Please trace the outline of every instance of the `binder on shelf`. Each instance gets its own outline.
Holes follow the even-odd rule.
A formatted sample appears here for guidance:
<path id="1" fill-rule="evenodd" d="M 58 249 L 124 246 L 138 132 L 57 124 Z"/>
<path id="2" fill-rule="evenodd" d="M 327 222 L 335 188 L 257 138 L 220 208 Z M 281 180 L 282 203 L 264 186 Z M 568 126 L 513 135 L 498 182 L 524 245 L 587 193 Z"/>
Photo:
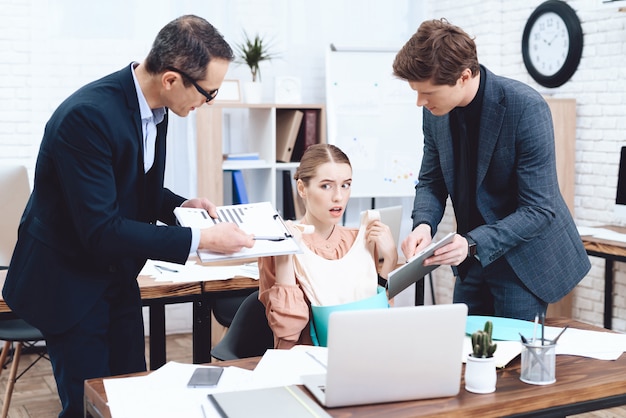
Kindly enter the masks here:
<path id="1" fill-rule="evenodd" d="M 245 204 L 249 203 L 249 201 L 243 174 L 241 170 L 232 170 L 232 186 L 233 204 Z"/>
<path id="2" fill-rule="evenodd" d="M 291 110 L 279 109 L 276 113 L 276 160 L 280 162 L 290 162 L 297 136 L 300 128 L 304 113 L 299 110 Z"/>
<path id="3" fill-rule="evenodd" d="M 204 250 L 198 250 L 197 254 L 203 262 L 207 262 L 233 259 L 250 258 L 297 253 L 301 252 L 300 246 L 292 236 L 283 219 L 274 208 L 270 202 L 262 202 L 248 204 L 217 206 L 218 217 L 214 219 L 210 217 L 205 209 L 178 207 L 174 209 L 174 213 L 181 226 L 196 228 L 208 228 L 223 222 L 231 222 L 237 224 L 244 232 L 255 235 L 255 245 L 251 248 L 244 248 L 240 251 L 232 254 L 226 254 L 216 253 Z"/>
<path id="4" fill-rule="evenodd" d="M 283 219 L 288 220 L 296 220 L 296 214 L 291 174 L 291 170 L 282 170 L 282 186 L 283 208 Z"/>
<path id="5" fill-rule="evenodd" d="M 319 110 L 313 109 L 305 109 L 301 125 L 291 158 L 291 162 L 299 162 L 305 150 L 310 146 L 318 142 L 318 114 Z"/>

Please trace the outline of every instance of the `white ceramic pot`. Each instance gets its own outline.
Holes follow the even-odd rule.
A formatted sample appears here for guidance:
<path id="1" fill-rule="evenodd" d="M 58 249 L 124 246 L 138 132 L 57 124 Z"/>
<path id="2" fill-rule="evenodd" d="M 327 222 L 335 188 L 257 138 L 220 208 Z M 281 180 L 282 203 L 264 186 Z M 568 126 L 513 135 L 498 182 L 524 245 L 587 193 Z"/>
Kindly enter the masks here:
<path id="1" fill-rule="evenodd" d="M 245 102 L 253 104 L 262 102 L 262 93 L 263 91 L 261 82 L 243 82 L 243 97 Z"/>
<path id="2" fill-rule="evenodd" d="M 482 394 L 487 393 L 493 393 L 496 389 L 496 379 L 497 381 L 495 358 L 476 358 L 469 355 L 467 357 L 464 379 L 465 377 L 465 389 L 470 392 Z"/>

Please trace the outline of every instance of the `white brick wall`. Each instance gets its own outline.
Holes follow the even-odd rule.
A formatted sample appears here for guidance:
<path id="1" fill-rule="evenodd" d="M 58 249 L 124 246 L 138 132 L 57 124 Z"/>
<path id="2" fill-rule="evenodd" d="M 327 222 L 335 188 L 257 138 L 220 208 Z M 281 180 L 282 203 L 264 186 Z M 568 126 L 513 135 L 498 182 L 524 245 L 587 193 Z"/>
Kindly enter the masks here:
<path id="1" fill-rule="evenodd" d="M 23 92 L 28 83 L 28 75 L 24 70 L 28 65 L 30 57 L 29 51 L 30 41 L 30 25 L 28 19 L 30 12 L 30 6 L 28 2 L 1 0 L 0 5 L 3 23 L 0 28 L 0 49 L 2 53 L 2 59 L 0 59 L 0 72 L 3 76 L 0 81 L 0 161 L 6 161 L 10 163 L 28 163 L 32 153 L 28 140 L 32 128 L 29 122 L 30 95 Z"/>
<path id="2" fill-rule="evenodd" d="M 497 73 L 526 82 L 542 93 L 556 97 L 574 97 L 577 101 L 576 182 L 575 211 L 579 225 L 597 225 L 617 222 L 612 213 L 614 200 L 619 149 L 626 141 L 626 14 L 599 6 L 600 0 L 575 0 L 567 1 L 578 13 L 584 32 L 584 50 L 579 69 L 570 82 L 556 89 L 545 89 L 536 84 L 525 71 L 521 54 L 521 37 L 527 17 L 543 0 L 516 1 L 494 0 L 396 0 L 392 8 L 386 0 L 358 0 L 309 2 L 280 0 L 194 1 L 138 0 L 130 7 L 121 0 L 94 3 L 77 0 L 0 0 L 0 72 L 4 75 L 0 79 L 0 162 L 21 162 L 33 169 L 44 124 L 60 101 L 81 85 L 144 57 L 157 30 L 173 17 L 186 13 L 196 13 L 213 22 L 231 43 L 239 42 L 244 27 L 251 34 L 259 32 L 273 38 L 282 58 L 262 66 L 265 99 L 271 101 L 274 75 L 296 75 L 303 79 L 303 99 L 307 102 L 324 102 L 324 53 L 330 42 L 364 46 L 402 46 L 423 19 L 445 17 L 475 36 L 481 62 Z M 575 291 L 574 318 L 595 324 L 602 324 L 603 298 L 603 260 L 592 258 L 592 270 Z M 626 266 L 617 263 L 616 271 L 614 327 L 626 332 Z M 449 268 L 436 270 L 437 302 L 449 302 L 452 298 L 452 278 Z M 232 66 L 227 77 L 245 80 L 249 74 L 245 66 Z M 168 328 L 174 321 L 177 329 L 189 330 L 191 326 L 186 313 L 173 321 L 168 317 Z M 439 230 L 448 232 L 454 225 L 448 213 Z M 112 8 L 127 9 L 126 15 L 111 14 Z"/>

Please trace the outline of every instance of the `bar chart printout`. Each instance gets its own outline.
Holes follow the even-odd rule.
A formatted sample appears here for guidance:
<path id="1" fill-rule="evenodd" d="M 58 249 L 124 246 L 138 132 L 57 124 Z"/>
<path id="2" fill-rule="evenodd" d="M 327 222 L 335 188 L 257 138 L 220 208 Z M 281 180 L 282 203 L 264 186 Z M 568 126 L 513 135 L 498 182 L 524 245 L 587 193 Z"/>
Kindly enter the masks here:
<path id="1" fill-rule="evenodd" d="M 231 222 L 236 224 L 244 231 L 255 236 L 255 245 L 251 248 L 245 248 L 235 254 L 224 254 L 211 252 L 204 250 L 199 250 L 198 255 L 203 262 L 242 258 L 251 258 L 267 256 L 300 253 L 301 249 L 296 241 L 291 235 L 282 218 L 269 201 L 257 203 L 223 206 L 217 207 L 218 218 L 211 218 L 205 209 L 179 207 L 173 210 L 181 226 L 196 228 L 207 228 L 223 222 Z"/>

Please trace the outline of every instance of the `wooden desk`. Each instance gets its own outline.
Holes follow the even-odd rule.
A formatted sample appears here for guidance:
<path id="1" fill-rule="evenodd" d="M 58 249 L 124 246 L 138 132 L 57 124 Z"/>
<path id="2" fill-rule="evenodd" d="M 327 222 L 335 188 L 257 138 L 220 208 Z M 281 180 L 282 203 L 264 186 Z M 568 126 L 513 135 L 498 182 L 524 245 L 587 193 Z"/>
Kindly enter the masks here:
<path id="1" fill-rule="evenodd" d="M 626 262 L 626 243 L 600 239 L 589 236 L 583 236 L 582 240 L 588 255 L 603 258 L 605 259 L 605 270 L 604 279 L 605 283 L 604 290 L 604 327 L 608 329 L 612 329 L 613 305 L 613 287 L 614 281 L 613 272 L 614 262 Z M 626 228 L 614 226 L 601 226 L 600 228 L 610 229 L 622 233 L 626 233 Z"/>
<path id="2" fill-rule="evenodd" d="M 211 314 L 216 299 L 225 293 L 243 292 L 249 289 L 258 287 L 258 280 L 242 277 L 237 277 L 227 280 L 200 281 L 179 283 L 169 282 L 158 282 L 150 276 L 139 276 L 138 280 L 143 305 L 149 307 L 149 369 L 154 371 L 166 363 L 165 306 L 169 304 L 184 303 L 189 302 L 193 304 L 193 363 L 207 363 L 211 361 Z M 0 294 L 0 314 L 11 315 L 11 310 Z M 251 260 L 239 260 L 220 263 L 222 265 L 237 265 Z M 0 273 L 0 290 L 3 286 L 7 271 L 3 269 Z"/>
<path id="3" fill-rule="evenodd" d="M 556 368 L 557 380 L 555 384 L 544 386 L 527 385 L 519 380 L 520 370 L 520 362 L 519 357 L 505 369 L 498 371 L 497 390 L 491 394 L 474 394 L 466 391 L 462 380 L 459 394 L 456 397 L 328 409 L 328 413 L 335 417 L 386 417 L 393 418 L 421 416 L 433 417 L 466 416 L 497 417 L 508 416 L 559 417 L 626 404 L 626 356 L 622 355 L 617 361 L 604 361 L 574 356 L 558 355 Z M 110 417 L 102 378 L 85 381 L 85 405 L 88 416 L 99 417 Z M 573 327 L 601 331 L 606 330 L 568 319 L 547 319 L 547 325 L 562 326 L 568 324 Z M 219 365 L 232 365 L 252 370 L 261 358 L 253 358 L 234 361 L 220 362 Z"/>

